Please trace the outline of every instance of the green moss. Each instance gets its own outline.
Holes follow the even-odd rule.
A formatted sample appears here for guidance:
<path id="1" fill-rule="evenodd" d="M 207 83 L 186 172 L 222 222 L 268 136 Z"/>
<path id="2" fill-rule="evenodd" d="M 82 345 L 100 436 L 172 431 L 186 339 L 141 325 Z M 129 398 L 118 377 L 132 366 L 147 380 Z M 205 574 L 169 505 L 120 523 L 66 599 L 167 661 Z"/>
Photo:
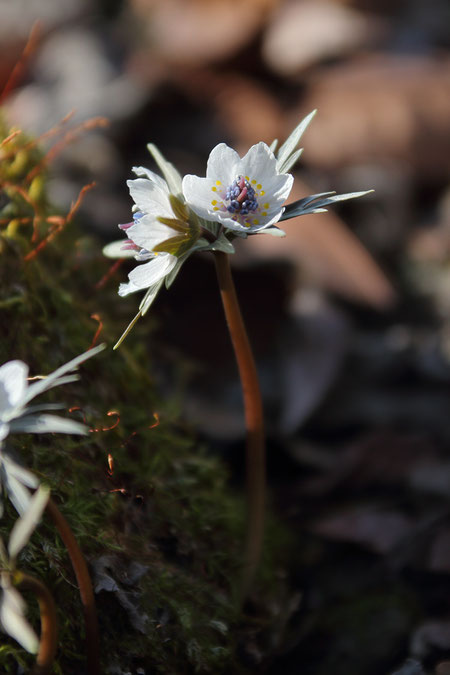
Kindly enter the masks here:
<path id="1" fill-rule="evenodd" d="M 7 202 L 0 212 L 1 226 L 0 306 L 5 334 L 0 345 L 0 363 L 15 357 L 28 362 L 32 374 L 46 374 L 90 347 L 99 322 L 91 316 L 96 313 L 103 323 L 101 338 L 109 349 L 82 366 L 81 381 L 47 393 L 48 400 L 61 402 L 93 430 L 86 438 L 52 435 L 10 437 L 12 450 L 51 487 L 54 498 L 67 518 L 94 571 L 94 579 L 99 588 L 98 605 L 104 667 L 119 666 L 126 671 L 141 666 L 148 672 L 173 674 L 196 673 L 247 672 L 237 655 L 248 634 L 265 636 L 273 619 L 269 608 L 272 594 L 278 593 L 271 550 L 267 551 L 263 572 L 265 600 L 259 604 L 257 621 L 242 614 L 236 602 L 245 525 L 243 498 L 230 491 L 226 466 L 197 442 L 191 429 L 178 421 L 174 401 L 161 401 L 152 380 L 150 338 L 153 328 L 152 316 L 142 319 L 117 353 L 110 349 L 134 312 L 136 300 L 118 298 L 115 281 L 95 290 L 109 266 L 94 239 L 82 238 L 72 225 L 63 230 L 27 262 L 24 257 L 36 248 L 31 220 L 18 225 L 20 218 L 33 218 L 33 207 L 20 195 L 25 192 L 38 207 L 40 220 L 39 242 L 49 233 L 48 216 L 56 215 L 47 202 L 44 171 L 29 181 L 29 170 L 40 163 L 43 155 L 21 134 L 14 139 L 16 154 L 9 159 L 2 179 Z M 85 673 L 81 606 L 67 554 L 51 522 L 45 519 L 20 557 L 19 567 L 43 580 L 53 592 L 60 614 L 60 638 L 55 673 Z M 0 648 L 0 670 L 13 673 L 18 662 L 27 669 L 34 660 L 11 641 Z M 1 522 L 1 535 L 7 537 L 16 516 L 10 506 Z M 30 597 L 30 621 L 38 627 L 37 605 Z M 0 140 L 8 134 L 0 122 Z M 4 188 L 14 180 L 19 189 Z"/>

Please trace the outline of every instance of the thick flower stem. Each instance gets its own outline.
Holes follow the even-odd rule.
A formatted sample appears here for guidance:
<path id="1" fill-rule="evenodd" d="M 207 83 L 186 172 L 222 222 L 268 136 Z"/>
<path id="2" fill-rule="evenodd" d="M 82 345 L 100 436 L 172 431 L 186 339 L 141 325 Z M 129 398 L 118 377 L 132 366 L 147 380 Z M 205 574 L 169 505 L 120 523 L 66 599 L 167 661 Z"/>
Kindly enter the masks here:
<path id="1" fill-rule="evenodd" d="M 67 549 L 77 581 L 84 611 L 86 635 L 87 665 L 87 673 L 90 675 L 100 675 L 99 643 L 99 636 L 97 616 L 94 594 L 90 577 L 86 562 L 70 527 L 68 523 L 57 507 L 53 500 L 50 498 L 47 505 L 47 510 L 55 525 Z"/>
<path id="2" fill-rule="evenodd" d="M 46 586 L 39 580 L 18 570 L 14 575 L 14 583 L 18 588 L 31 591 L 36 597 L 39 603 L 41 628 L 39 647 L 35 665 L 32 671 L 32 675 L 48 675 L 51 671 L 56 652 L 57 644 L 57 635 L 58 631 L 56 609 L 52 595 Z"/>
<path id="3" fill-rule="evenodd" d="M 247 438 L 246 470 L 247 478 L 248 516 L 246 545 L 242 586 L 242 593 L 244 598 L 251 590 L 261 555 L 264 530 L 265 492 L 266 476 L 264 426 L 262 401 L 257 372 L 253 354 L 242 317 L 231 273 L 229 256 L 222 252 L 215 252 L 216 270 L 225 314 L 238 366 L 243 392 Z"/>

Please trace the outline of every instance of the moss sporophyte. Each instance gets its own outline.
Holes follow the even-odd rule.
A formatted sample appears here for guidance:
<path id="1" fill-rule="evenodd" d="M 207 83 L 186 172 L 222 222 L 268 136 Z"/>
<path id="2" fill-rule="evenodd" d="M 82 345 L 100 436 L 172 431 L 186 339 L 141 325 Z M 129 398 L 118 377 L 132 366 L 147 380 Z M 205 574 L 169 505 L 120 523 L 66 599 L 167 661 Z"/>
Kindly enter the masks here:
<path id="1" fill-rule="evenodd" d="M 305 130 L 315 114 L 313 110 L 294 130 L 277 151 L 278 142 L 274 141 L 270 147 L 262 142 L 253 145 L 243 157 L 222 142 L 210 152 L 205 178 L 187 174 L 184 179 L 152 143 L 148 147 L 164 178 L 143 167 L 132 169 L 139 178 L 127 182 L 134 203 L 132 221 L 120 226 L 128 238 L 108 245 L 103 252 L 107 257 L 134 257 L 140 264 L 129 273 L 129 281 L 119 285 L 119 295 L 123 296 L 142 290 L 146 291 L 138 312 L 116 345 L 121 343 L 138 319 L 146 313 L 164 284 L 168 288 L 189 256 L 195 252 L 210 251 L 214 253 L 219 284 L 226 317 L 237 361 L 243 389 L 247 435 L 248 527 L 242 586 L 244 596 L 251 588 L 259 563 L 263 537 L 265 478 L 265 458 L 262 402 L 254 359 L 240 311 L 231 274 L 228 254 L 234 253 L 233 239 L 258 234 L 286 235 L 276 224 L 282 221 L 302 215 L 323 212 L 332 203 L 366 195 L 371 190 L 337 195 L 332 192 L 316 194 L 286 205 L 295 178 L 288 172 L 298 160 L 302 152 L 298 145 Z"/>

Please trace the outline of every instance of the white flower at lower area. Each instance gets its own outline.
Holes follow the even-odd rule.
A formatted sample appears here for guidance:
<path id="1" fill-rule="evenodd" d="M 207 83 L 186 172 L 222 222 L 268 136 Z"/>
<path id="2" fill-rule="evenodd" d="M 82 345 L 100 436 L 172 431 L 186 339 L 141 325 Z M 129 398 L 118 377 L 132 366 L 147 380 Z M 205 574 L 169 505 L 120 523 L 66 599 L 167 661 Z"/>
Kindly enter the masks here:
<path id="1" fill-rule="evenodd" d="M 187 174 L 182 181 L 183 194 L 189 207 L 199 216 L 206 220 L 219 222 L 227 229 L 247 234 L 254 233 L 269 227 L 279 221 L 283 212 L 283 205 L 290 193 L 293 183 L 293 177 L 289 174 L 279 172 L 277 168 L 277 160 L 268 146 L 261 142 L 251 147 L 242 159 L 235 150 L 222 143 L 216 146 L 210 154 L 205 178 Z"/>
<path id="2" fill-rule="evenodd" d="M 61 407 L 53 404 L 45 404 L 29 407 L 28 403 L 38 395 L 52 388 L 78 379 L 77 374 L 68 374 L 77 368 L 79 364 L 96 354 L 103 349 L 105 345 L 100 345 L 65 364 L 48 376 L 28 385 L 28 367 L 24 362 L 17 360 L 10 361 L 0 367 L 0 444 L 12 432 L 43 433 L 49 432 L 56 433 L 83 434 L 87 433 L 86 427 L 76 421 L 49 414 L 46 411 Z"/>

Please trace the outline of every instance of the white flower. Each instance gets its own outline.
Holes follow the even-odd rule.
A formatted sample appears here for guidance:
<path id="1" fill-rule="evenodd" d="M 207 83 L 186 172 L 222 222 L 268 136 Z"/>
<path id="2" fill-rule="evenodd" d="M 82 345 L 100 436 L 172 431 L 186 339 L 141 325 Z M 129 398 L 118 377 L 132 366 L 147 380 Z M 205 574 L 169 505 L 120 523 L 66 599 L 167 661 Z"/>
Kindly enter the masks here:
<path id="1" fill-rule="evenodd" d="M 26 606 L 24 600 L 13 585 L 14 573 L 16 569 L 16 560 L 20 552 L 28 542 L 30 538 L 40 521 L 49 499 L 49 488 L 40 485 L 35 493 L 28 497 L 28 503 L 21 516 L 13 526 L 7 548 L 0 538 L 0 565 L 2 569 L 0 576 L 0 586 L 2 590 L 0 601 L 0 623 L 6 633 L 15 639 L 30 653 L 37 653 L 39 645 L 39 640 L 25 617 Z"/>
<path id="2" fill-rule="evenodd" d="M 133 257 L 141 263 L 129 273 L 129 281 L 119 285 L 119 295 L 124 296 L 137 291 L 147 289 L 137 314 L 114 347 L 118 347 L 139 318 L 147 312 L 163 284 L 168 288 L 175 278 L 184 262 L 194 251 L 207 250 L 234 253 L 232 241 L 236 236 L 245 237 L 249 234 L 265 233 L 277 236 L 286 236 L 274 223 L 308 213 L 318 213 L 334 202 L 361 196 L 368 192 L 339 195 L 330 192 L 309 196 L 288 206 L 284 205 L 293 185 L 293 177 L 287 173 L 300 157 L 302 150 L 298 145 L 303 133 L 315 114 L 313 110 L 293 131 L 275 154 L 277 140 L 269 147 L 263 142 L 253 145 L 242 159 L 235 150 L 222 143 L 216 146 L 210 154 L 205 178 L 187 174 L 183 180 L 178 171 L 165 159 L 153 144 L 147 145 L 164 178 L 143 167 L 133 168 L 138 178 L 127 182 L 135 204 L 133 221 L 119 226 L 127 235 L 127 239 L 109 244 L 102 250 L 107 257 L 118 258 Z"/>
<path id="3" fill-rule="evenodd" d="M 182 183 L 183 194 L 190 208 L 199 216 L 210 221 L 219 221 L 225 228 L 242 233 L 254 233 L 267 228 L 279 221 L 283 212 L 283 205 L 290 193 L 293 183 L 293 178 L 290 174 L 278 172 L 277 160 L 269 147 L 264 142 L 252 146 L 242 159 L 236 151 L 229 147 L 225 143 L 221 143 L 212 150 L 208 159 L 206 177 L 202 178 L 192 175 L 185 176 Z"/>
<path id="4" fill-rule="evenodd" d="M 79 379 L 76 374 L 66 374 L 74 370 L 80 364 L 103 349 L 105 345 L 100 345 L 65 364 L 48 376 L 29 385 L 27 380 L 28 374 L 28 367 L 24 362 L 17 360 L 10 361 L 0 367 L 0 445 L 10 432 L 44 433 L 48 432 L 84 434 L 87 430 L 85 426 L 75 421 L 42 412 L 61 407 L 49 404 L 27 407 L 29 402 L 38 395 L 51 388 Z"/>
<path id="5" fill-rule="evenodd" d="M 119 226 L 126 234 L 129 239 L 111 243 L 103 249 L 108 257 L 125 257 L 132 256 L 139 261 L 148 261 L 132 270 L 129 275 L 129 283 L 122 283 L 119 288 L 119 295 L 124 296 L 137 291 L 158 285 L 173 269 L 177 262 L 177 256 L 170 251 L 183 247 L 184 243 L 189 242 L 189 228 L 186 223 L 187 212 L 182 212 L 183 206 L 170 192 L 166 181 L 153 172 L 143 167 L 134 167 L 133 171 L 140 178 L 126 181 L 135 204 L 132 222 Z M 169 250 L 163 251 L 165 242 Z"/>

